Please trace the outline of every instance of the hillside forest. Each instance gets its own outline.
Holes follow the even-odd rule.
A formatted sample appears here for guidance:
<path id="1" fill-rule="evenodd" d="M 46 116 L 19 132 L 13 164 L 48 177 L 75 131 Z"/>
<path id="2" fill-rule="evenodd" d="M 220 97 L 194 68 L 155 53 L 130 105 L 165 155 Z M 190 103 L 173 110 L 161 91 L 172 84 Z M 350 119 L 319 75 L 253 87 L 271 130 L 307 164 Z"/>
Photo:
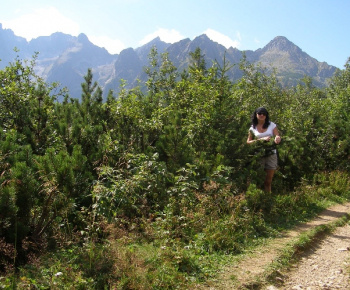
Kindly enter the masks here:
<path id="1" fill-rule="evenodd" d="M 57 83 L 46 83 L 34 73 L 36 55 L 30 60 L 15 59 L 0 72 L 0 288 L 37 289 L 184 289 L 213 277 L 225 257 L 236 255 L 297 222 L 308 219 L 333 202 L 342 202 L 350 197 L 349 165 L 350 137 L 350 60 L 330 79 L 327 88 L 315 88 L 310 77 L 305 76 L 297 86 L 283 88 L 274 74 L 267 74 L 262 66 L 249 64 L 244 57 L 238 64 L 244 76 L 235 82 L 228 80 L 227 73 L 233 66 L 224 60 L 222 67 L 217 63 L 206 64 L 200 48 L 189 54 L 190 66 L 181 72 L 170 62 L 167 53 L 159 54 L 154 47 L 149 53 L 149 65 L 145 68 L 148 78 L 145 91 L 138 86 L 127 90 L 125 81 L 121 81 L 118 95 L 112 89 L 105 100 L 90 68 L 82 80 L 82 96 L 72 96 Z M 277 124 L 282 137 L 278 150 L 279 168 L 274 177 L 271 194 L 262 190 L 263 173 L 259 170 L 257 150 L 265 145 L 246 145 L 253 110 L 262 106 L 268 109 L 271 120 Z"/>

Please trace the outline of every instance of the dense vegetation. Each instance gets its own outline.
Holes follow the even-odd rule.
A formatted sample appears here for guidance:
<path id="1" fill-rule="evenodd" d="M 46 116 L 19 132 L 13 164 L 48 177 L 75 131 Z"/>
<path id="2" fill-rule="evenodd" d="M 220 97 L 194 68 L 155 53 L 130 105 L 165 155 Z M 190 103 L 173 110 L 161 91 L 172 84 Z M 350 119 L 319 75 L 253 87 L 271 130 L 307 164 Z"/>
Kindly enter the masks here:
<path id="1" fill-rule="evenodd" d="M 82 97 L 74 98 L 56 84 L 47 84 L 34 73 L 35 60 L 28 63 L 17 58 L 0 73 L 0 287 L 35 289 L 164 289 L 185 288 L 214 274 L 214 266 L 226 255 L 234 255 L 298 221 L 308 218 L 330 202 L 341 202 L 350 196 L 349 167 L 350 133 L 350 61 L 335 75 L 326 89 L 315 88 L 307 76 L 295 88 L 282 88 L 275 76 L 265 74 L 263 68 L 253 66 L 244 60 L 239 64 L 244 76 L 234 84 L 225 76 L 231 65 L 206 64 L 199 48 L 190 54 L 191 64 L 187 71 L 179 72 L 168 59 L 167 54 L 159 55 L 154 48 L 150 53 L 150 63 L 146 70 L 148 77 L 146 92 L 138 88 L 126 90 L 123 82 L 116 97 L 111 90 L 106 101 L 102 100 L 102 91 L 93 79 L 92 70 L 88 71 L 82 82 Z M 284 140 L 278 147 L 280 168 L 274 179 L 272 195 L 261 191 L 262 173 L 257 169 L 253 146 L 245 145 L 251 114 L 258 106 L 265 106 L 282 134 Z M 55 101 L 64 95 L 64 102 Z"/>

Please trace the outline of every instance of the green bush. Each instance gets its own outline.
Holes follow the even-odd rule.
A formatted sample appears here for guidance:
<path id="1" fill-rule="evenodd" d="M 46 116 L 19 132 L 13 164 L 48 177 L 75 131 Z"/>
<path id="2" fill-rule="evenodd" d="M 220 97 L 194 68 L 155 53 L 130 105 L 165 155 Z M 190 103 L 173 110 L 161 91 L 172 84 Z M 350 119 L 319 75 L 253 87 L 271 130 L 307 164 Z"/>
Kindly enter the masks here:
<path id="1" fill-rule="evenodd" d="M 194 280 L 202 278 L 209 263 L 201 262 L 205 256 L 238 252 L 280 229 L 310 217 L 332 202 L 341 202 L 349 198 L 348 157 L 350 152 L 349 127 L 349 63 L 330 80 L 330 87 L 323 89 L 316 88 L 307 76 L 295 87 L 282 88 L 274 74 L 266 74 L 263 67 L 249 64 L 244 57 L 239 65 L 243 77 L 233 84 L 226 75 L 232 66 L 224 60 L 223 64 L 214 63 L 208 68 L 200 48 L 191 54 L 189 71 L 178 72 L 165 53 L 159 56 L 154 48 L 150 55 L 150 66 L 145 70 L 149 78 L 145 84 L 128 91 L 123 82 L 117 97 L 111 90 L 105 103 L 102 99 L 102 93 L 89 69 L 82 84 L 83 92 L 81 99 L 71 99 L 63 88 L 56 95 L 57 84 L 46 84 L 34 74 L 35 56 L 32 63 L 22 63 L 18 59 L 0 72 L 0 269 L 7 277 L 0 281 L 4 286 L 16 282 L 20 287 L 52 288 L 56 285 L 69 288 L 106 287 L 126 289 L 162 289 L 188 286 Z M 277 146 L 280 168 L 274 177 L 272 194 L 267 194 L 260 189 L 264 176 L 258 165 L 259 156 L 251 154 L 255 148 L 246 144 L 251 112 L 264 105 L 281 132 L 283 142 Z M 117 244 L 113 244 L 106 231 L 107 226 L 118 230 Z M 152 244 L 149 255 L 141 250 L 147 243 Z M 46 262 L 39 257 L 50 257 Z M 93 269 L 99 269 L 100 274 L 94 273 Z M 105 256 L 117 258 L 104 260 Z M 137 243 L 139 248 L 129 245 Z"/>

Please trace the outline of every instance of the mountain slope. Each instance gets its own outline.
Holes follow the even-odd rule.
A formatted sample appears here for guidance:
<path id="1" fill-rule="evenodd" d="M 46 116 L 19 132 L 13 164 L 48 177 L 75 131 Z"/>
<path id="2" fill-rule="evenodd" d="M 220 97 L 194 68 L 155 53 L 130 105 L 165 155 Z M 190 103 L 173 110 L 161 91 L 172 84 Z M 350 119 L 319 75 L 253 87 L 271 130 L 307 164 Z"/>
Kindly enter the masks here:
<path id="1" fill-rule="evenodd" d="M 72 97 L 79 98 L 81 94 L 81 90 L 80 85 L 83 81 L 83 76 L 87 73 L 88 67 L 99 71 L 99 67 L 106 66 L 114 61 L 116 57 L 111 55 L 103 48 L 98 47 L 92 44 L 84 34 L 80 34 L 71 44 L 71 45 L 64 50 L 62 54 L 57 57 L 52 65 L 45 70 L 44 78 L 49 82 L 54 82 L 58 81 L 68 87 Z"/>
<path id="2" fill-rule="evenodd" d="M 1 59 L 0 65 L 0 69 L 4 67 L 10 62 L 14 61 L 15 58 L 17 54 L 14 50 L 16 48 L 21 50 L 26 48 L 27 44 L 27 42 L 25 38 L 19 37 L 14 34 L 12 30 L 8 29 L 4 29 L 2 28 L 2 24 L 0 22 L 0 61 Z"/>
<path id="3" fill-rule="evenodd" d="M 267 73 L 276 68 L 276 74 L 283 86 L 294 86 L 306 75 L 312 78 L 316 86 L 322 87 L 326 85 L 328 80 L 336 71 L 336 67 L 331 66 L 324 62 L 319 62 L 303 51 L 285 37 L 281 36 L 276 37 L 264 47 L 255 51 L 241 51 L 232 47 L 228 49 L 218 43 L 211 40 L 204 34 L 191 40 L 187 38 L 172 44 L 161 41 L 159 37 L 136 49 L 130 48 L 124 50 L 118 55 L 109 54 L 108 51 L 91 43 L 85 34 L 81 34 L 77 37 L 72 36 L 58 32 L 48 36 L 39 37 L 28 42 L 23 38 L 16 36 L 11 30 L 2 28 L 0 23 L 0 40 L 2 44 L 0 48 L 0 68 L 4 67 L 18 55 L 21 59 L 30 59 L 35 52 L 39 52 L 36 68 L 36 72 L 48 82 L 58 82 L 69 89 L 70 97 L 81 98 L 81 84 L 88 68 L 91 68 L 95 79 L 104 91 L 105 97 L 110 89 L 118 93 L 121 80 L 125 80 L 128 89 L 134 87 L 139 80 L 146 81 L 147 77 L 144 71 L 144 67 L 149 65 L 149 54 L 153 46 L 157 49 L 158 55 L 167 52 L 170 59 L 180 72 L 188 67 L 191 52 L 195 51 L 199 47 L 208 67 L 217 61 L 221 66 L 224 59 L 231 64 L 235 64 L 227 74 L 232 81 L 239 79 L 242 75 L 238 65 L 244 53 L 250 63 L 259 64 L 267 69 Z M 13 50 L 14 46 L 20 50 L 16 54 Z"/>
<path id="4" fill-rule="evenodd" d="M 263 48 L 256 51 L 254 58 L 264 67 L 272 69 L 275 68 L 278 72 L 280 79 L 284 85 L 295 85 L 298 78 L 302 79 L 305 75 L 310 76 L 314 79 L 315 85 L 322 86 L 326 84 L 327 78 L 331 77 L 335 71 L 335 68 L 324 63 L 321 63 L 304 52 L 297 46 L 291 42 L 285 37 L 280 36 L 275 38 Z"/>

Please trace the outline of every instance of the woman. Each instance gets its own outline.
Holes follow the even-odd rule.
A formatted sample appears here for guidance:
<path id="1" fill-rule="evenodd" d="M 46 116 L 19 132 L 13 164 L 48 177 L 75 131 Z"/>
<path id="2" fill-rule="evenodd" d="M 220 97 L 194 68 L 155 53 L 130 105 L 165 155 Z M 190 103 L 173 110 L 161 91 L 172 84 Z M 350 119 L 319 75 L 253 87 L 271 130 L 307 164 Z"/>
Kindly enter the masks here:
<path id="1" fill-rule="evenodd" d="M 252 119 L 252 124 L 249 131 L 247 142 L 249 144 L 256 142 L 268 142 L 272 138 L 274 138 L 274 143 L 278 145 L 281 141 L 281 138 L 277 128 L 276 124 L 270 121 L 268 111 L 264 107 L 260 107 L 253 112 Z M 271 192 L 271 187 L 272 181 L 275 171 L 278 167 L 277 160 L 277 153 L 276 149 L 271 149 L 269 154 L 262 157 L 261 163 L 266 173 L 264 184 L 264 188 L 266 192 Z"/>

